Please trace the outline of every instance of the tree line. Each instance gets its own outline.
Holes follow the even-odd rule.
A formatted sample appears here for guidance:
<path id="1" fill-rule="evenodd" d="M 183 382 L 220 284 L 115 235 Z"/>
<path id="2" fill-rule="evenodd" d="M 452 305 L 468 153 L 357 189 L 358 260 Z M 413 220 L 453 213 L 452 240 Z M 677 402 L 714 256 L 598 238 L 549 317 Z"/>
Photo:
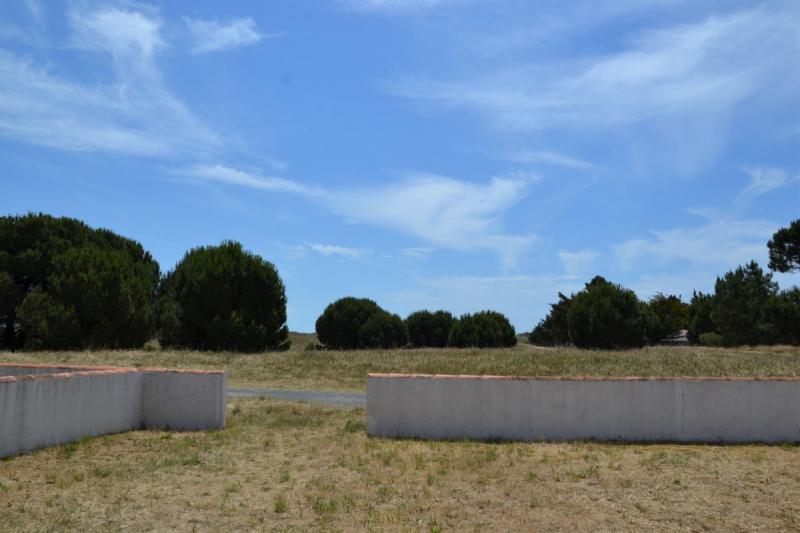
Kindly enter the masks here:
<path id="1" fill-rule="evenodd" d="M 285 287 L 274 265 L 232 241 L 189 249 L 173 270 L 163 274 L 154 258 L 137 242 L 104 229 L 93 229 L 81 221 L 42 214 L 0 217 L 0 348 L 12 350 L 138 348 L 156 336 L 164 347 L 254 352 L 289 348 Z M 581 291 L 568 297 L 563 294 L 529 336 L 532 343 L 552 345 L 571 344 L 581 347 L 622 348 L 653 343 L 680 329 L 688 329 L 692 342 L 725 344 L 800 343 L 800 288 L 783 291 L 754 262 L 718 278 L 714 294 L 695 293 L 688 305 L 678 297 L 658 294 L 648 302 L 640 302 L 633 292 L 597 276 Z M 329 304 L 315 323 L 318 339 L 326 349 L 414 347 L 503 347 L 516 345 L 516 332 L 504 314 L 489 310 L 455 317 L 446 311 L 416 311 L 404 319 L 388 312 L 369 299 L 346 297 Z M 800 220 L 778 231 L 769 243 L 771 268 L 780 271 L 800 270 Z"/>
<path id="2" fill-rule="evenodd" d="M 139 243 L 103 229 L 93 229 L 78 220 L 39 214 L 0 218 L 0 348 L 14 350 L 125 348 L 140 348 L 157 334 L 163 346 L 211 350 L 259 351 L 288 347 L 285 288 L 274 265 L 232 242 L 189 250 L 173 270 L 162 276 L 157 262 Z"/>
<path id="3" fill-rule="evenodd" d="M 631 348 L 657 343 L 680 330 L 687 330 L 688 341 L 697 344 L 723 346 L 770 344 L 800 344 L 800 287 L 780 290 L 771 273 L 763 270 L 754 260 L 717 278 L 713 293 L 694 292 L 688 304 L 678 296 L 658 293 L 647 302 L 640 301 L 634 292 L 597 276 L 584 286 L 583 290 L 569 296 L 559 293 L 548 314 L 529 334 L 529 342 L 540 345 L 573 345 L 585 348 Z M 795 220 L 786 228 L 779 229 L 767 244 L 769 251 L 769 268 L 778 272 L 800 271 L 800 220 Z"/>
<path id="4" fill-rule="evenodd" d="M 230 240 L 215 246 L 202 246 L 189 250 L 172 270 L 162 275 L 158 264 L 140 243 L 104 229 L 93 229 L 81 221 L 42 214 L 0 217 L 0 349 L 15 350 L 137 348 L 156 336 L 163 347 L 250 352 L 287 349 L 290 344 L 287 324 L 285 287 L 274 265 Z M 515 329 L 503 315 L 489 311 L 454 318 L 448 312 L 417 312 L 404 320 L 381 309 L 374 301 L 345 297 L 329 305 L 317 321 L 318 338 L 329 349 L 386 348 L 405 346 L 510 346 L 516 343 Z"/>
<path id="5" fill-rule="evenodd" d="M 335 349 L 395 348 L 404 346 L 421 347 L 509 347 L 517 345 L 515 328 L 503 314 L 488 310 L 455 318 L 451 313 L 441 310 L 434 312 L 423 310 L 413 312 L 404 320 L 398 315 L 387 312 L 370 299 L 362 298 L 344 297 L 328 305 L 316 322 L 315 327 L 318 339 L 325 348 Z"/>

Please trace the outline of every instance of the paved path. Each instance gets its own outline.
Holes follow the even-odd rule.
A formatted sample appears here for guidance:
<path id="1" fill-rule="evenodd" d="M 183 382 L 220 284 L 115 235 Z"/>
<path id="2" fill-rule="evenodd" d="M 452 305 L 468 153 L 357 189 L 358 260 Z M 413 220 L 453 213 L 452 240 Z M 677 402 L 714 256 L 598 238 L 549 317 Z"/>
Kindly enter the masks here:
<path id="1" fill-rule="evenodd" d="M 278 400 L 305 401 L 332 405 L 352 407 L 366 407 L 366 393 L 360 392 L 349 392 L 327 391 L 272 389 L 234 388 L 228 388 L 228 397 L 233 398 L 252 398 L 265 397 Z"/>

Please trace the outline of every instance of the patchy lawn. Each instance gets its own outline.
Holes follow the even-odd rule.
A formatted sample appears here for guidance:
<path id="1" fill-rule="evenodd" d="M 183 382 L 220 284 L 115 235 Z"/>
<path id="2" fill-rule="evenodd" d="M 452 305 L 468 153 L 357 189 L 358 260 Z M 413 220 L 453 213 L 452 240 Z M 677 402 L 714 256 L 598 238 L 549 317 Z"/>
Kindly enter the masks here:
<path id="1" fill-rule="evenodd" d="M 101 364 L 125 366 L 153 366 L 207 368 L 225 368 L 229 374 L 229 383 L 234 386 L 359 390 L 364 390 L 367 372 L 394 372 L 460 374 L 596 376 L 800 376 L 800 347 L 776 346 L 729 348 L 679 347 L 651 347 L 638 350 L 618 351 L 597 351 L 568 348 L 540 348 L 526 343 L 510 349 L 441 349 L 338 351 L 303 351 L 304 344 L 297 342 L 290 351 L 258 354 L 239 354 L 227 352 L 163 351 L 119 351 L 0 353 L 0 361 L 78 364 Z"/>
<path id="2" fill-rule="evenodd" d="M 484 443 L 370 439 L 365 435 L 363 411 L 263 400 L 239 400 L 229 403 L 227 430 L 205 433 L 178 433 L 143 431 L 87 439 L 79 443 L 38 451 L 0 463 L 0 522 L 3 530 L 184 530 L 188 531 L 345 529 L 476 530 L 545 529 L 582 530 L 647 530 L 654 529 L 775 530 L 800 528 L 800 446 L 635 445 L 587 443 Z"/>

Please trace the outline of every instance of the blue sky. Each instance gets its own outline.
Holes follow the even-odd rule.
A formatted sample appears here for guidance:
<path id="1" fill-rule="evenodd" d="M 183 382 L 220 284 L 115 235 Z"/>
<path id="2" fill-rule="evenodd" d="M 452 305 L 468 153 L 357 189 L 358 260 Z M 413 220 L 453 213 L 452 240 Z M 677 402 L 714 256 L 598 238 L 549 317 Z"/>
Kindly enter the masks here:
<path id="1" fill-rule="evenodd" d="M 139 240 L 168 271 L 190 247 L 234 239 L 276 264 L 287 286 L 289 328 L 308 332 L 327 303 L 346 295 L 367 296 L 401 316 L 420 308 L 445 308 L 457 314 L 490 308 L 506 313 L 519 330 L 529 330 L 545 313 L 558 292 L 576 291 L 596 273 L 634 289 L 644 299 L 659 291 L 690 296 L 693 289 L 712 290 L 715 277 L 753 258 L 766 265 L 766 243 L 774 231 L 800 215 L 800 3 L 793 1 L 656 1 L 410 0 L 172 1 L 168 2 L 7 0 L 0 4 L 0 210 L 5 215 L 34 211 L 74 217 Z M 797 274 L 776 276 L 783 287 L 798 283 Z"/>

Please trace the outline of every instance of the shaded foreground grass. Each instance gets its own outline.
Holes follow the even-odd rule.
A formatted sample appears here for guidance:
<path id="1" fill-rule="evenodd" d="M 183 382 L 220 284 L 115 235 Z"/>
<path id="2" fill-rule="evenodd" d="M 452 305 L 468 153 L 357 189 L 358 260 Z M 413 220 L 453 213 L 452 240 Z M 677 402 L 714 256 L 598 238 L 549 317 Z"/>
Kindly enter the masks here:
<path id="1" fill-rule="evenodd" d="M 142 431 L 94 438 L 0 462 L 0 522 L 3 530 L 278 530 L 341 529 L 480 530 L 561 529 L 645 530 L 656 529 L 775 530 L 800 528 L 800 446 L 629 445 L 589 443 L 481 443 L 370 439 L 364 432 L 364 410 L 350 410 L 261 400 L 239 400 L 229 403 L 227 430 L 205 433 L 177 433 Z"/>
<path id="2" fill-rule="evenodd" d="M 258 354 L 238 354 L 227 352 L 160 351 L 33 352 L 29 353 L 0 353 L 0 361 L 8 361 L 77 364 L 101 364 L 125 366 L 150 366 L 208 368 L 225 368 L 229 374 L 229 384 L 236 386 L 364 390 L 367 372 L 400 372 L 413 373 L 547 376 L 546 375 L 642 376 L 800 376 L 800 347 L 776 346 L 729 348 L 682 347 L 651 347 L 638 350 L 618 351 L 594 351 L 569 348 L 540 348 L 526 343 L 510 349 L 439 349 L 340 351 L 303 351 L 300 345 L 289 351 Z"/>

